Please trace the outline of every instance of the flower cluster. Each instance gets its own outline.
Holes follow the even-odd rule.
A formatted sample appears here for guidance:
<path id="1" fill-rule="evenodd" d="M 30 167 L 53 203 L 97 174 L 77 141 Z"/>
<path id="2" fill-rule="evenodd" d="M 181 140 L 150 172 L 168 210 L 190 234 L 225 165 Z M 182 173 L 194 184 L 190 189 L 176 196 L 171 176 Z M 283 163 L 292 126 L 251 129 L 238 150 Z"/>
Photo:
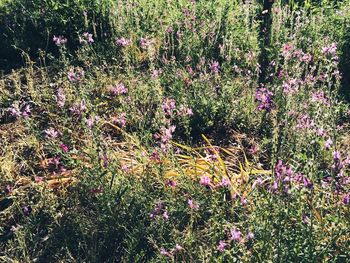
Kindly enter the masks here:
<path id="1" fill-rule="evenodd" d="M 155 219 L 155 218 L 160 216 L 164 219 L 166 220 L 170 218 L 169 217 L 167 210 L 166 210 L 164 202 L 160 201 L 156 203 L 154 210 L 150 213 L 150 217 L 151 219 Z"/>
<path id="2" fill-rule="evenodd" d="M 81 36 L 79 36 L 79 43 L 84 45 L 89 44 L 94 42 L 94 40 L 92 36 L 93 35 L 87 32 L 86 32 Z"/>
<path id="3" fill-rule="evenodd" d="M 113 86 L 112 86 L 109 88 L 112 95 L 115 96 L 119 95 L 126 94 L 128 93 L 128 89 L 123 83 L 119 82 L 117 85 Z"/>
<path id="4" fill-rule="evenodd" d="M 54 41 L 55 45 L 60 47 L 61 46 L 62 46 L 67 43 L 67 39 L 65 37 L 61 36 L 54 36 L 53 39 L 53 43 Z"/>
<path id="5" fill-rule="evenodd" d="M 131 39 L 125 39 L 123 36 L 122 38 L 116 39 L 116 45 L 121 47 L 125 47 L 131 44 L 132 43 Z"/>
<path id="6" fill-rule="evenodd" d="M 83 69 L 79 67 L 76 68 L 72 67 L 71 67 L 68 73 L 68 79 L 72 82 L 77 82 L 81 81 L 84 77 L 85 73 Z"/>
<path id="7" fill-rule="evenodd" d="M 79 116 L 81 116 L 83 112 L 84 112 L 88 109 L 87 108 L 84 101 L 79 102 L 81 103 L 76 103 L 72 105 L 69 109 L 69 111 L 70 111 L 72 115 Z"/>
<path id="8" fill-rule="evenodd" d="M 264 110 L 269 111 L 274 108 L 275 105 L 272 99 L 272 97 L 273 93 L 266 88 L 264 87 L 259 87 L 256 91 L 255 95 L 255 99 L 258 103 L 258 110 L 260 111 Z"/>

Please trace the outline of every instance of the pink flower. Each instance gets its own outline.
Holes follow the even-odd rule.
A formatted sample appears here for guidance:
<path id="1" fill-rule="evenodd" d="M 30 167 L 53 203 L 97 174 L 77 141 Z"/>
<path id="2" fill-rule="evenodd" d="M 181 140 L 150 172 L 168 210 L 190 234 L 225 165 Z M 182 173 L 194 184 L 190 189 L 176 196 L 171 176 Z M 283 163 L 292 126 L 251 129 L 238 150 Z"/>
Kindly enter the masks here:
<path id="1" fill-rule="evenodd" d="M 213 62 L 209 64 L 210 69 L 212 73 L 216 74 L 219 73 L 220 67 L 219 62 L 215 61 L 213 61 Z"/>
<path id="2" fill-rule="evenodd" d="M 203 175 L 200 180 L 200 184 L 204 186 L 211 186 L 211 179 L 207 176 Z"/>
<path id="3" fill-rule="evenodd" d="M 188 204 L 190 208 L 195 210 L 199 208 L 199 205 L 192 199 L 188 199 Z"/>
<path id="4" fill-rule="evenodd" d="M 173 99 L 166 98 L 163 102 L 162 107 L 163 110 L 165 114 L 171 116 L 176 107 L 176 101 Z"/>
<path id="5" fill-rule="evenodd" d="M 111 86 L 110 88 L 111 94 L 115 96 L 118 95 L 126 94 L 128 93 L 128 89 L 124 84 L 120 82 L 121 83 L 119 83 L 115 86 Z"/>
<path id="6" fill-rule="evenodd" d="M 325 143 L 325 147 L 326 149 L 330 149 L 333 143 L 334 142 L 330 139 L 332 138 L 328 138 Z"/>
<path id="7" fill-rule="evenodd" d="M 63 88 L 58 88 L 56 96 L 56 101 L 59 107 L 62 108 L 64 107 L 66 101 L 66 97 L 65 92 Z"/>
<path id="8" fill-rule="evenodd" d="M 218 246 L 217 245 L 217 250 L 221 252 L 225 251 L 225 249 L 228 245 L 228 244 L 221 240 L 220 239 Z"/>
<path id="9" fill-rule="evenodd" d="M 322 49 L 322 53 L 326 55 L 330 55 L 334 56 L 336 55 L 337 47 L 336 43 L 332 43 L 331 45 L 323 47 Z"/>
<path id="10" fill-rule="evenodd" d="M 62 46 L 67 43 L 67 39 L 62 36 L 58 36 L 57 38 L 54 34 L 53 41 L 54 42 L 56 46 Z"/>
<path id="11" fill-rule="evenodd" d="M 87 32 L 86 32 L 81 36 L 79 36 L 79 40 L 80 44 L 86 45 L 85 44 L 93 43 L 94 41 L 93 37 L 91 36 L 93 35 Z"/>
<path id="12" fill-rule="evenodd" d="M 254 233 L 250 232 L 246 235 L 246 239 L 249 240 L 251 240 L 255 238 L 255 237 Z"/>
<path id="13" fill-rule="evenodd" d="M 47 138 L 51 138 L 53 139 L 57 138 L 60 134 L 57 130 L 51 127 L 51 128 L 46 129 L 44 132 L 45 133 Z"/>
<path id="14" fill-rule="evenodd" d="M 230 179 L 226 177 L 223 177 L 219 185 L 219 186 L 223 187 L 228 186 L 231 184 Z"/>
<path id="15" fill-rule="evenodd" d="M 69 109 L 71 113 L 72 114 L 78 116 L 79 116 L 84 112 L 88 109 L 87 108 L 84 101 L 79 102 L 81 103 L 76 103 L 72 105 Z"/>
<path id="16" fill-rule="evenodd" d="M 121 47 L 125 47 L 131 44 L 131 39 L 125 39 L 123 36 L 122 38 L 116 39 L 116 45 Z"/>
<path id="17" fill-rule="evenodd" d="M 60 147 L 64 153 L 66 153 L 70 150 L 69 149 L 67 145 L 62 143 L 61 145 L 60 143 Z"/>
<path id="18" fill-rule="evenodd" d="M 112 122 L 115 123 L 121 127 L 125 127 L 127 121 L 126 114 L 127 113 L 123 112 L 121 113 L 116 116 L 112 118 Z"/>
<path id="19" fill-rule="evenodd" d="M 176 244 L 175 247 L 175 251 L 179 251 L 183 250 L 183 247 L 178 244 Z"/>
<path id="20" fill-rule="evenodd" d="M 241 241 L 241 232 L 239 230 L 235 229 L 231 229 L 230 232 L 231 235 L 230 240 L 239 241 Z"/>
<path id="21" fill-rule="evenodd" d="M 82 68 L 78 67 L 77 68 L 71 67 L 68 73 L 68 79 L 72 82 L 78 82 L 82 80 L 85 74 L 84 70 Z"/>

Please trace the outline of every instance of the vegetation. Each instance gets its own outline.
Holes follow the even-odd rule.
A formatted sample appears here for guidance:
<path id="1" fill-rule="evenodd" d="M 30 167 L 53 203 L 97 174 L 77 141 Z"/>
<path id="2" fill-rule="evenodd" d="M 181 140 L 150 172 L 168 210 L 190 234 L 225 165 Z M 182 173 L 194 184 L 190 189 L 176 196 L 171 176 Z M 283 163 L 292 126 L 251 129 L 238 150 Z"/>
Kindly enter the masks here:
<path id="1" fill-rule="evenodd" d="M 350 178 L 349 95 L 350 63 L 348 51 L 350 43 L 350 1 L 270 1 L 182 0 L 176 1 L 154 0 L 75 0 L 71 1 L 47 0 L 6 0 L 0 6 L 0 262 L 348 262 L 350 258 Z"/>

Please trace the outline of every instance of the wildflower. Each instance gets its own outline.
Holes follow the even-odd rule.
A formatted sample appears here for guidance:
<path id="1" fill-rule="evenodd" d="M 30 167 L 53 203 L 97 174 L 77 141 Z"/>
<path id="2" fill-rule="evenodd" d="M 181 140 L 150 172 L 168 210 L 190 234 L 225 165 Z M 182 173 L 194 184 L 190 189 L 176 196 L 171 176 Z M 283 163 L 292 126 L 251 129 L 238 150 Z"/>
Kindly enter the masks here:
<path id="1" fill-rule="evenodd" d="M 239 230 L 235 229 L 231 229 L 230 232 L 230 236 L 231 234 L 230 240 L 239 241 L 241 241 L 241 232 Z"/>
<path id="2" fill-rule="evenodd" d="M 336 55 L 337 47 L 336 43 L 332 43 L 331 45 L 323 47 L 322 49 L 322 53 L 325 55 L 330 55 L 334 56 Z"/>
<path id="3" fill-rule="evenodd" d="M 36 183 L 41 183 L 43 181 L 43 177 L 37 176 L 36 177 L 35 175 L 34 180 Z"/>
<path id="4" fill-rule="evenodd" d="M 195 210 L 199 208 L 199 205 L 192 199 L 188 199 L 188 204 L 191 209 Z"/>
<path id="5" fill-rule="evenodd" d="M 65 37 L 61 36 L 56 37 L 54 34 L 53 41 L 54 42 L 56 46 L 62 46 L 67 43 L 67 39 Z"/>
<path id="6" fill-rule="evenodd" d="M 325 143 L 325 147 L 326 149 L 330 149 L 333 143 L 334 142 L 330 139 L 332 138 L 328 138 Z"/>
<path id="7" fill-rule="evenodd" d="M 305 214 L 302 215 L 302 220 L 304 224 L 309 224 L 310 222 L 310 218 Z"/>
<path id="8" fill-rule="evenodd" d="M 336 161 L 340 160 L 341 156 L 340 152 L 338 151 L 334 151 L 332 155 L 333 155 L 333 159 Z"/>
<path id="9" fill-rule="evenodd" d="M 258 108 L 259 111 L 265 110 L 269 111 L 274 107 L 274 103 L 272 99 L 272 92 L 268 90 L 264 87 L 261 87 L 256 90 L 255 97 L 256 101 L 259 103 Z"/>
<path id="10" fill-rule="evenodd" d="M 69 149 L 67 145 L 62 143 L 61 145 L 60 143 L 60 147 L 64 153 L 66 153 L 70 150 Z"/>
<path id="11" fill-rule="evenodd" d="M 83 115 L 81 114 L 87 110 L 87 108 L 84 101 L 79 102 L 81 103 L 76 103 L 72 105 L 69 109 L 71 113 L 72 114 L 78 116 Z"/>
<path id="12" fill-rule="evenodd" d="M 179 251 L 183 250 L 183 247 L 178 244 L 176 244 L 175 247 L 174 251 L 175 249 L 175 251 Z"/>
<path id="13" fill-rule="evenodd" d="M 115 96 L 118 95 L 126 94 L 128 93 L 128 89 L 124 84 L 120 82 L 121 83 L 119 83 L 115 86 L 111 86 L 110 89 L 111 94 Z"/>
<path id="14" fill-rule="evenodd" d="M 226 177 L 223 177 L 219 185 L 219 186 L 223 187 L 228 186 L 231 184 L 230 179 Z"/>
<path id="15" fill-rule="evenodd" d="M 181 105 L 179 111 L 179 113 L 177 113 L 181 116 L 192 116 L 193 114 L 193 110 L 191 108 L 187 107 L 188 106 Z"/>
<path id="16" fill-rule="evenodd" d="M 23 117 L 25 118 L 29 116 L 31 112 L 31 108 L 29 104 L 26 104 L 23 109 L 22 111 L 22 115 L 21 113 L 22 117 Z"/>
<path id="17" fill-rule="evenodd" d="M 142 38 L 141 37 L 140 42 L 141 48 L 146 49 L 155 43 L 154 39 Z"/>
<path id="18" fill-rule="evenodd" d="M 350 200 L 350 193 L 348 193 L 344 195 L 342 199 L 342 201 L 344 205 L 348 205 Z"/>
<path id="19" fill-rule="evenodd" d="M 30 213 L 32 209 L 30 208 L 32 207 L 24 206 L 22 210 L 24 214 L 24 215 L 29 216 Z"/>
<path id="20" fill-rule="evenodd" d="M 298 117 L 297 122 L 296 128 L 301 129 L 308 130 L 314 127 L 315 127 L 315 123 L 308 115 L 304 114 L 302 114 L 302 115 Z"/>
<path id="21" fill-rule="evenodd" d="M 292 54 L 292 52 L 294 48 L 291 44 L 287 43 L 285 43 L 284 45 L 283 43 L 282 52 L 282 56 L 286 58 L 290 58 Z"/>
<path id="22" fill-rule="evenodd" d="M 226 243 L 222 240 L 220 240 L 218 245 L 217 246 L 217 250 L 221 252 L 223 252 L 228 245 L 227 243 Z"/>
<path id="23" fill-rule="evenodd" d="M 162 216 L 165 220 L 169 219 L 169 216 L 167 211 L 164 211 L 163 215 Z"/>
<path id="24" fill-rule="evenodd" d="M 216 74 L 219 73 L 220 67 L 219 62 L 215 61 L 213 61 L 213 62 L 209 64 L 210 69 L 212 73 Z"/>
<path id="25" fill-rule="evenodd" d="M 207 176 L 203 175 L 200 180 L 200 184 L 204 186 L 211 186 L 211 179 Z"/>
<path id="26" fill-rule="evenodd" d="M 154 69 L 151 75 L 152 79 L 157 79 L 163 72 L 163 70 L 161 69 L 156 70 L 158 69 Z"/>
<path id="27" fill-rule="evenodd" d="M 7 108 L 9 109 L 7 110 L 9 114 L 13 117 L 17 118 L 21 116 L 21 112 L 19 108 L 19 106 L 14 103 L 11 107 Z"/>
<path id="28" fill-rule="evenodd" d="M 57 138 L 60 134 L 58 131 L 53 128 L 49 128 L 44 131 L 44 134 L 45 132 L 47 138 L 51 138 L 53 139 Z"/>
<path id="29" fill-rule="evenodd" d="M 165 185 L 171 187 L 171 188 L 175 188 L 177 185 L 176 181 L 172 180 L 167 180 L 169 181 L 166 181 Z"/>
<path id="30" fill-rule="evenodd" d="M 91 129 L 94 124 L 99 121 L 100 117 L 98 116 L 91 116 L 85 120 L 86 124 L 89 129 Z"/>
<path id="31" fill-rule="evenodd" d="M 79 43 L 84 45 L 86 44 L 93 43 L 94 41 L 93 37 L 91 36 L 93 35 L 87 32 L 86 32 L 81 36 L 79 36 Z"/>
<path id="32" fill-rule="evenodd" d="M 131 44 L 132 40 L 131 42 L 131 39 L 125 39 L 123 36 L 122 38 L 116 39 L 116 45 L 121 47 L 125 47 Z"/>
<path id="33" fill-rule="evenodd" d="M 99 157 L 103 164 L 103 167 L 106 168 L 107 168 L 108 164 L 109 164 L 109 160 L 107 154 L 105 153 L 101 153 Z"/>
<path id="34" fill-rule="evenodd" d="M 121 127 L 125 127 L 127 121 L 126 114 L 127 113 L 123 112 L 121 113 L 116 116 L 112 118 L 112 122 L 115 123 Z"/>
<path id="35" fill-rule="evenodd" d="M 171 257 L 171 255 L 165 248 L 161 248 L 160 250 L 160 254 L 164 256 Z"/>
<path id="36" fill-rule="evenodd" d="M 121 168 L 121 170 L 125 172 L 129 172 L 130 171 L 130 167 L 127 165 L 122 165 Z"/>
<path id="37" fill-rule="evenodd" d="M 85 74 L 84 70 L 82 68 L 78 67 L 77 68 L 71 67 L 68 73 L 68 79 L 72 82 L 78 82 L 82 80 Z"/>
<path id="38" fill-rule="evenodd" d="M 66 101 L 66 97 L 65 92 L 63 88 L 58 88 L 56 96 L 56 101 L 59 107 L 62 108 L 64 107 Z"/>
<path id="39" fill-rule="evenodd" d="M 60 159 L 61 161 L 60 157 L 57 156 L 49 159 L 48 160 L 48 164 L 54 165 L 54 166 L 58 167 L 60 164 Z"/>
<path id="40" fill-rule="evenodd" d="M 163 102 L 162 107 L 163 110 L 166 115 L 171 116 L 176 107 L 176 101 L 173 99 L 166 98 Z"/>
<path id="41" fill-rule="evenodd" d="M 246 236 L 247 241 L 248 240 L 251 240 L 255 238 L 255 236 L 253 232 L 249 232 Z"/>

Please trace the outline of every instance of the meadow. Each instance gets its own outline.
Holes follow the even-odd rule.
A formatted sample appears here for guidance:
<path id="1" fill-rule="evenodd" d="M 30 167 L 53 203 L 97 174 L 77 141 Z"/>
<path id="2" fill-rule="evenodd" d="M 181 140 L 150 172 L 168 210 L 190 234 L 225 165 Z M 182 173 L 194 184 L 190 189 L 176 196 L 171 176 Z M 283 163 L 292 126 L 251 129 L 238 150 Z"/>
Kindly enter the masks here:
<path id="1" fill-rule="evenodd" d="M 234 0 L 0 0 L 0 262 L 313 262 L 350 262 L 350 1 Z"/>

